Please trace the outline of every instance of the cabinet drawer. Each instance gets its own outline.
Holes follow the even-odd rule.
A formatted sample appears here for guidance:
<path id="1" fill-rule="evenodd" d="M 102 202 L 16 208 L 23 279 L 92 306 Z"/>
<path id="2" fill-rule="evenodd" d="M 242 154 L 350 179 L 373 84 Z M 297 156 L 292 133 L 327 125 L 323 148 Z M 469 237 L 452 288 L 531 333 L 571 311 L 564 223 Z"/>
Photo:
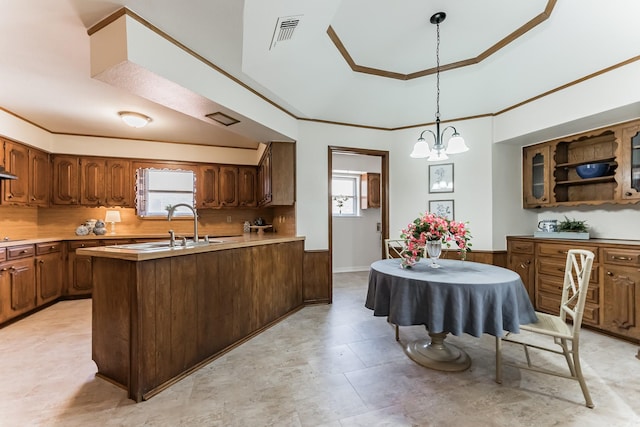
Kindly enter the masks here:
<path id="1" fill-rule="evenodd" d="M 35 252 L 34 245 L 22 245 L 20 246 L 16 246 L 7 248 L 7 259 L 10 260 L 28 257 L 34 256 Z"/>
<path id="2" fill-rule="evenodd" d="M 0 262 L 5 261 L 6 259 L 6 249 L 4 248 L 0 248 Z"/>
<path id="3" fill-rule="evenodd" d="M 546 256 L 566 259 L 569 249 L 581 249 L 588 250 L 594 253 L 595 257 L 593 263 L 598 263 L 598 252 L 597 247 L 587 245 L 583 245 L 579 243 L 573 244 L 561 244 L 539 243 L 537 246 L 537 256 Z"/>
<path id="4" fill-rule="evenodd" d="M 71 241 L 67 244 L 69 244 L 69 250 L 73 252 L 75 252 L 76 249 L 81 248 L 85 248 L 99 246 L 101 241 L 97 240 L 84 240 L 82 241 Z"/>
<path id="5" fill-rule="evenodd" d="M 553 294 L 557 296 L 558 304 L 562 293 L 562 286 L 563 282 L 562 278 L 552 277 L 543 275 L 539 275 L 537 282 L 537 292 L 542 293 Z M 595 304 L 599 304 L 599 286 L 590 284 L 587 294 L 586 301 Z"/>
<path id="6" fill-rule="evenodd" d="M 529 254 L 534 254 L 534 242 L 528 241 L 508 241 L 508 247 L 509 251 L 518 253 Z"/>
<path id="7" fill-rule="evenodd" d="M 60 242 L 48 242 L 46 243 L 40 243 L 36 244 L 36 254 L 38 255 L 42 255 L 50 253 L 60 252 L 62 247 L 62 243 Z"/>
<path id="8" fill-rule="evenodd" d="M 614 264 L 632 266 L 640 266 L 640 250 L 629 250 L 613 248 L 604 248 L 603 250 L 604 262 L 608 264 Z"/>
<path id="9" fill-rule="evenodd" d="M 561 278 L 560 282 L 561 284 L 564 277 L 565 265 L 565 261 L 553 258 L 546 258 L 538 261 L 538 268 L 537 270 L 539 274 L 554 276 Z M 589 282 L 590 282 L 590 285 L 597 285 L 599 282 L 599 265 L 592 265 L 592 269 Z"/>
<path id="10" fill-rule="evenodd" d="M 559 315 L 560 305 L 560 296 L 543 292 L 538 292 L 536 299 L 536 310 L 555 315 Z M 583 323 L 595 326 L 599 326 L 599 306 L 586 303 L 583 316 Z"/>

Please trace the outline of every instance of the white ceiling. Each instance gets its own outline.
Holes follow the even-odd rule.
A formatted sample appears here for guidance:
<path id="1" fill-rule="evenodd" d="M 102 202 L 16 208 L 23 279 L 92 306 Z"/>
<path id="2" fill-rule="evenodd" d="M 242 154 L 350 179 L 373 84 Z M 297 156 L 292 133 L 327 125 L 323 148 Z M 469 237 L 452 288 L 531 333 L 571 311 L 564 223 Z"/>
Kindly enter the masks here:
<path id="1" fill-rule="evenodd" d="M 474 0 L 322 0 L 0 0 L 0 108 L 51 132 L 255 148 L 256 142 L 274 138 L 274 132 L 242 118 L 251 127 L 216 125 L 91 78 L 88 28 L 125 6 L 162 32 L 230 74 L 296 117 L 391 129 L 433 122 L 435 111 L 435 78 L 433 74 L 405 81 L 352 71 L 326 31 L 331 26 L 357 65 L 402 74 L 435 68 L 435 26 L 428 22 L 434 12 L 445 11 L 448 17 L 441 25 L 441 65 L 474 58 L 544 11 L 550 1 Z M 523 101 L 639 55 L 640 33 L 637 28 L 640 6 L 638 0 L 561 0 L 556 3 L 549 18 L 479 63 L 442 72 L 440 108 L 443 120 L 495 113 Z M 300 15 L 300 22 L 291 39 L 270 47 L 278 17 Z M 116 113 L 123 110 L 141 111 L 155 120 L 143 130 L 124 127 Z"/>

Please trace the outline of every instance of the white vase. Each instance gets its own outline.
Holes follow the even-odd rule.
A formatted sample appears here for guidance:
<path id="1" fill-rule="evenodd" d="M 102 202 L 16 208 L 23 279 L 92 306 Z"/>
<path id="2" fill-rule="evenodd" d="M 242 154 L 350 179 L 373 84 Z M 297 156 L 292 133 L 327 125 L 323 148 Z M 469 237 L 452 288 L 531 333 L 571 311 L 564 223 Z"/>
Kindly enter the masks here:
<path id="1" fill-rule="evenodd" d="M 438 268 L 441 266 L 436 262 L 440 256 L 442 251 L 442 242 L 439 240 L 435 241 L 427 241 L 426 244 L 427 253 L 431 261 L 431 268 Z"/>

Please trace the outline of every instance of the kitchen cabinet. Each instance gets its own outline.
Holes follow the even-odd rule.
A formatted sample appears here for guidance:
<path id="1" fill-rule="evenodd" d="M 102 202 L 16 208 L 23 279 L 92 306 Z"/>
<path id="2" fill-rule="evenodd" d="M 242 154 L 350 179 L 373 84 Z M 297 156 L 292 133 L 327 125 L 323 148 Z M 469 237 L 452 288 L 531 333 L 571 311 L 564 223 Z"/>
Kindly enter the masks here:
<path id="1" fill-rule="evenodd" d="M 35 252 L 33 245 L 19 245 L 6 248 L 6 261 L 0 263 L 0 321 L 8 320 L 27 312 L 35 308 L 36 304 L 35 272 L 33 258 Z"/>
<path id="2" fill-rule="evenodd" d="M 252 166 L 240 166 L 238 169 L 238 206 L 243 207 L 257 207 L 257 174 L 258 176 L 257 168 Z"/>
<path id="3" fill-rule="evenodd" d="M 640 340 L 640 248 L 634 250 L 619 248 L 604 248 L 604 297 L 605 301 L 604 310 L 604 318 L 602 327 L 608 331 Z"/>
<path id="4" fill-rule="evenodd" d="M 219 169 L 218 165 L 208 164 L 206 165 L 200 165 L 198 168 L 197 183 L 198 189 L 196 193 L 197 207 L 200 208 L 215 208 L 220 206 L 220 202 L 218 194 L 219 180 Z"/>
<path id="5" fill-rule="evenodd" d="M 4 189 L 2 203 L 10 205 L 35 206 L 48 206 L 49 202 L 50 174 L 49 157 L 46 152 L 17 143 L 10 141 L 4 141 L 4 148 L 6 169 L 18 177 L 16 180 L 4 180 Z"/>
<path id="6" fill-rule="evenodd" d="M 56 242 L 36 243 L 36 256 L 35 260 L 36 276 L 36 304 L 39 306 L 55 300 L 62 295 L 61 289 L 63 281 L 64 264 L 63 263 L 63 250 L 62 252 L 63 242 Z"/>
<path id="7" fill-rule="evenodd" d="M 381 193 L 380 182 L 380 173 L 365 173 L 361 175 L 361 209 L 374 208 L 380 208 Z"/>
<path id="8" fill-rule="evenodd" d="M 49 154 L 41 150 L 29 148 L 29 198 L 28 205 L 33 206 L 48 207 L 50 203 L 51 179 L 51 171 Z"/>
<path id="9" fill-rule="evenodd" d="M 523 207 L 530 208 L 565 206 L 636 203 L 640 202 L 640 120 L 602 128 L 523 148 Z M 592 163 L 603 163 L 608 165 L 607 172 L 602 176 L 582 179 L 577 172 L 577 167 Z"/>
<path id="10" fill-rule="evenodd" d="M 83 296 L 90 295 L 92 291 L 92 261 L 90 256 L 80 255 L 76 255 L 76 249 L 81 248 L 95 247 L 100 245 L 100 240 L 84 240 L 70 241 L 67 243 L 68 247 L 67 256 L 67 286 L 65 291 L 65 295 L 76 296 Z"/>
<path id="11" fill-rule="evenodd" d="M 551 148 L 549 144 L 540 144 L 535 146 L 523 148 L 523 204 L 525 208 L 530 208 L 539 207 L 550 203 L 550 184 L 551 180 L 550 169 L 550 164 Z"/>
<path id="12" fill-rule="evenodd" d="M 19 177 L 14 180 L 3 180 L 4 191 L 3 194 L 3 204 L 20 205 L 27 205 L 29 201 L 29 158 L 28 147 L 9 141 L 3 141 L 5 170 Z"/>
<path id="13" fill-rule="evenodd" d="M 260 161 L 258 174 L 259 180 L 259 206 L 292 206 L 295 202 L 295 144 L 284 142 L 271 142 L 266 149 Z"/>
<path id="14" fill-rule="evenodd" d="M 532 304 L 535 300 L 534 288 L 535 272 L 535 251 L 533 242 L 525 241 L 517 239 L 509 239 L 507 243 L 508 258 L 507 263 L 508 268 L 518 273 L 526 289 Z"/>
<path id="15" fill-rule="evenodd" d="M 237 207 L 239 202 L 238 193 L 238 168 L 233 166 L 219 166 L 219 199 L 221 207 Z"/>
<path id="16" fill-rule="evenodd" d="M 622 175 L 621 184 L 621 197 L 625 200 L 629 200 L 636 201 L 640 200 L 640 123 L 636 123 L 630 126 L 623 127 L 621 131 L 620 145 L 621 151 L 620 161 L 618 167 Z"/>
<path id="17" fill-rule="evenodd" d="M 79 179 L 81 184 L 80 205 L 87 206 L 128 207 L 133 206 L 133 190 L 134 184 L 131 178 L 131 166 L 129 161 L 124 159 L 108 158 L 81 157 L 79 161 L 81 175 Z"/>
<path id="18" fill-rule="evenodd" d="M 640 342 L 640 241 L 593 239 L 588 240 L 540 239 L 528 236 L 507 236 L 507 247 L 508 267 L 523 276 L 519 262 L 532 260 L 524 255 L 531 256 L 536 269 L 525 276 L 530 280 L 534 279 L 533 300 L 536 310 L 558 315 L 567 250 L 572 249 L 585 249 L 593 252 L 595 256 L 591 273 L 583 321 L 584 326 L 612 335 L 635 342 Z"/>
<path id="19" fill-rule="evenodd" d="M 78 156 L 64 155 L 52 155 L 52 174 L 53 178 L 52 185 L 52 203 L 55 205 L 78 205 L 80 200 L 80 160 Z"/>

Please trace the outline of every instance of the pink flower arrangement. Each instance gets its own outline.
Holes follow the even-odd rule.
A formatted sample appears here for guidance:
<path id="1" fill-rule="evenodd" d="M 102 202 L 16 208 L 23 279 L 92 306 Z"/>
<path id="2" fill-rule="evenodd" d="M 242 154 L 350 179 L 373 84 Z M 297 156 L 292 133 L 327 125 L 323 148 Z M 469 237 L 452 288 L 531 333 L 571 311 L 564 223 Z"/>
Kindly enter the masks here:
<path id="1" fill-rule="evenodd" d="M 417 262 L 420 258 L 425 256 L 424 251 L 427 241 L 439 241 L 446 245 L 447 248 L 451 247 L 451 241 L 456 243 L 461 259 L 465 259 L 467 252 L 471 250 L 469 241 L 471 237 L 469 230 L 466 223 L 450 220 L 444 217 L 431 213 L 427 213 L 418 217 L 403 230 L 401 236 L 405 240 L 406 246 L 403 254 L 409 265 Z"/>

